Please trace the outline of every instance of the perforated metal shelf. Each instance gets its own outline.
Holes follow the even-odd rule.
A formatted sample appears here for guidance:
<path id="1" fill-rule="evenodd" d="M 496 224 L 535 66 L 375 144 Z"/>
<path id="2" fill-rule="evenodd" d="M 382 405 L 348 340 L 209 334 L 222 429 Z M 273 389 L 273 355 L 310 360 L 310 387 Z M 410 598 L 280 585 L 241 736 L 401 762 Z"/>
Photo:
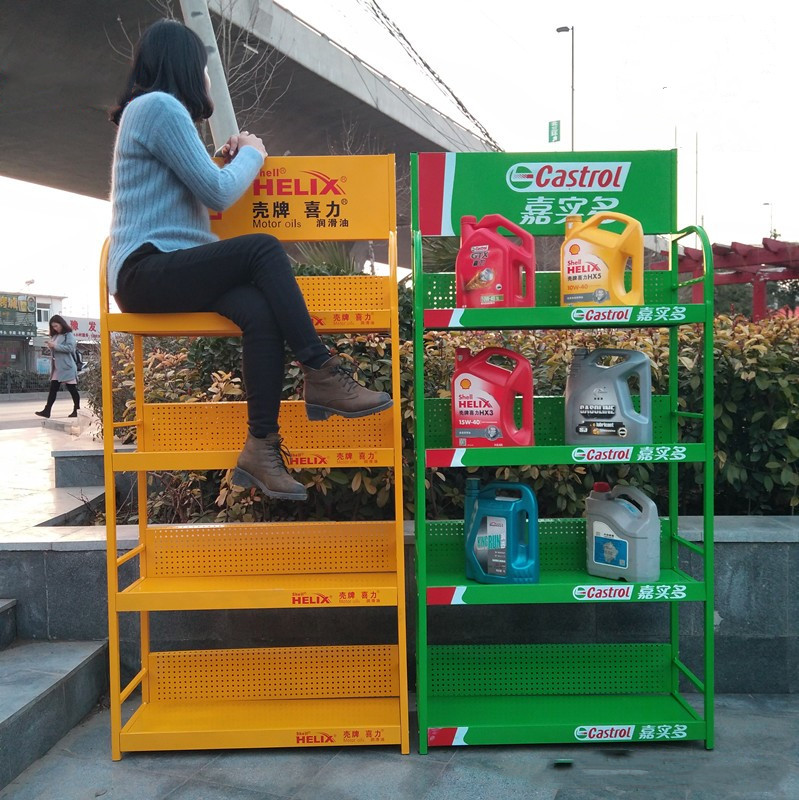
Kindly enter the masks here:
<path id="1" fill-rule="evenodd" d="M 155 751 L 170 750 L 377 745 L 401 744 L 402 713 L 399 698 L 371 698 L 364 699 L 278 700 L 151 702 L 140 707 L 122 731 L 120 738 L 122 751 Z"/>
<path id="2" fill-rule="evenodd" d="M 297 279 L 304 295 L 316 329 L 321 333 L 389 331 L 391 318 L 390 279 L 382 276 L 305 276 Z M 110 331 L 152 336 L 241 336 L 241 330 L 229 319 L 214 313 L 199 312 L 188 315 L 191 324 L 187 326 L 187 315 L 169 314 L 138 314 L 124 313 L 107 315 L 107 323 Z"/>
<path id="3" fill-rule="evenodd" d="M 142 410 L 143 425 L 137 451 L 114 453 L 113 470 L 118 471 L 153 470 L 206 470 L 234 467 L 246 439 L 246 403 L 240 402 L 220 403 L 171 403 L 145 404 Z M 291 454 L 290 466 L 298 468 L 323 468 L 365 466 L 392 466 L 394 462 L 394 408 L 356 420 L 334 416 L 323 422 L 312 422 L 307 419 L 303 401 L 284 401 L 281 405 L 279 422 L 284 442 Z"/>
<path id="4" fill-rule="evenodd" d="M 387 744 L 401 743 L 401 712 L 398 647 L 392 644 L 336 647 L 265 648 L 161 652 L 150 653 L 147 662 L 150 685 L 149 700 L 138 709 L 121 731 L 122 750 L 141 750 Z"/>
<path id="5" fill-rule="evenodd" d="M 345 573 L 394 573 L 397 567 L 394 521 L 320 522 L 237 523 L 153 526 L 145 529 L 146 576 L 155 578 L 190 577 L 219 577 Z"/>
<path id="6" fill-rule="evenodd" d="M 704 739 L 706 734 L 705 723 L 681 697 L 671 691 L 671 644 L 601 644 L 461 645 L 429 646 L 429 710 L 427 740 L 431 746 L 454 744 L 500 744 L 593 741 L 582 729 L 600 726 L 608 735 L 595 741 L 638 741 L 655 740 L 659 725 L 675 739 Z M 610 736 L 611 727 L 622 732 Z"/>
<path id="7" fill-rule="evenodd" d="M 678 694 L 629 694 L 595 695 L 571 695 L 523 696 L 519 695 L 442 697 L 430 696 L 428 703 L 429 726 L 421 734 L 430 746 L 560 743 L 571 744 L 590 743 L 607 744 L 626 742 L 649 742 L 706 740 L 708 726 Z"/>
<path id="8" fill-rule="evenodd" d="M 268 608 L 301 608 L 310 609 L 343 607 L 397 606 L 397 578 L 396 573 L 344 574 L 198 577 L 140 578 L 117 596 L 117 609 L 121 611 Z"/>
<path id="9" fill-rule="evenodd" d="M 122 611 L 242 608 L 295 608 L 396 606 L 398 597 L 396 529 L 395 521 L 361 522 L 303 522 L 207 524 L 151 526 L 144 530 L 144 576 L 116 595 L 117 609 Z"/>
<path id="10" fill-rule="evenodd" d="M 669 519 L 661 520 L 661 571 L 657 581 L 630 583 L 591 576 L 586 571 L 585 519 L 539 519 L 540 582 L 533 584 L 483 584 L 465 578 L 465 557 L 464 526 L 461 520 L 427 522 L 427 605 L 475 605 L 536 603 L 675 602 L 705 599 L 705 584 L 694 579 L 672 564 Z"/>
<path id="11" fill-rule="evenodd" d="M 436 272 L 434 273 L 423 273 L 421 282 L 422 292 L 422 305 L 425 310 L 464 310 L 456 308 L 456 297 L 455 274 L 451 272 Z M 535 309 L 547 311 L 564 310 L 568 313 L 573 309 L 562 309 L 560 305 L 560 272 L 536 270 L 535 275 Z M 644 270 L 644 293 L 649 305 L 671 305 L 674 298 L 671 273 L 666 270 Z M 484 316 L 487 311 L 496 311 L 511 315 L 510 320 L 514 320 L 513 313 L 519 311 L 530 311 L 531 309 L 500 308 L 502 309 L 467 309 L 471 312 L 479 312 L 478 320 L 491 319 L 492 315 Z M 631 276 L 628 272 L 625 277 L 626 289 L 631 289 Z M 509 322 L 499 327 L 511 328 L 515 326 Z M 520 325 L 517 327 L 537 327 L 534 325 Z M 481 323 L 480 328 L 487 327 Z"/>

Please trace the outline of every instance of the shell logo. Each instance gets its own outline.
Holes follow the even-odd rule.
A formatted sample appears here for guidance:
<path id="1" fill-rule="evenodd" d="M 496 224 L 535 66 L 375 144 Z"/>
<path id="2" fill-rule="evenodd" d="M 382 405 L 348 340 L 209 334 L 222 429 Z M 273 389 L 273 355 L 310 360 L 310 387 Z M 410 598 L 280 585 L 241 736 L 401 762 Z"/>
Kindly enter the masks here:
<path id="1" fill-rule="evenodd" d="M 467 378 L 465 378 L 460 381 L 460 388 L 465 389 L 465 390 L 470 388 L 471 386 L 471 381 Z"/>
<path id="2" fill-rule="evenodd" d="M 579 253 L 580 251 L 580 246 L 577 244 L 572 244 L 569 248 L 569 252 L 571 255 L 575 255 Z"/>

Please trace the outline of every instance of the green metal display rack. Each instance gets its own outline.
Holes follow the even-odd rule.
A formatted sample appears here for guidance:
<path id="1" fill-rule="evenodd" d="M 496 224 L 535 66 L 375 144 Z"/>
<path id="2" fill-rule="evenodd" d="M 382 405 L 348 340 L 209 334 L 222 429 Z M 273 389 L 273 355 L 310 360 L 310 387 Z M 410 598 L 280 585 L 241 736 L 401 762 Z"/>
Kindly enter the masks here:
<path id="1" fill-rule="evenodd" d="M 454 274 L 425 271 L 422 238 L 458 235 L 460 216 L 499 213 L 537 235 L 563 235 L 565 213 L 589 214 L 603 205 L 640 219 L 647 235 L 676 230 L 676 150 L 617 153 L 418 153 L 411 157 L 415 332 L 417 643 L 417 695 L 421 753 L 433 745 L 699 740 L 713 748 L 713 295 L 712 252 L 704 230 L 693 226 L 671 235 L 669 270 L 645 272 L 645 306 L 562 309 L 559 305 L 559 272 L 537 272 L 535 308 L 455 309 Z M 577 447 L 564 444 L 564 398 L 535 397 L 535 447 L 453 448 L 450 399 L 425 396 L 425 333 L 431 330 L 585 328 L 645 327 L 669 329 L 669 392 L 653 398 L 654 440 L 652 445 Z M 590 576 L 585 569 L 585 519 L 545 519 L 540 521 L 540 583 L 521 585 L 484 585 L 465 578 L 464 520 L 427 520 L 425 483 L 427 469 L 538 464 L 612 463 L 667 463 L 669 491 L 668 516 L 661 519 L 661 574 L 655 583 L 624 583 Z M 428 619 L 432 606 L 535 604 L 669 603 L 669 641 L 650 643 L 516 644 L 438 644 L 441 634 Z M 703 336 L 701 411 L 686 411 L 678 387 L 678 326 L 694 325 Z M 694 542 L 682 535 L 678 524 L 679 465 L 702 463 L 704 519 L 702 541 Z M 685 601 L 703 604 L 703 669 L 690 669 L 680 646 L 680 609 Z M 702 245 L 704 276 L 680 283 L 676 265 L 679 241 L 694 234 Z M 705 303 L 679 303 L 678 289 L 701 283 Z M 701 431 L 701 441 L 680 441 L 679 418 L 692 420 Z M 690 703 L 682 691 L 687 684 L 700 693 L 701 703 Z M 702 565 L 690 571 L 684 567 L 689 556 Z M 572 174 L 578 186 L 564 186 Z M 564 175 L 557 186 L 552 176 Z"/>

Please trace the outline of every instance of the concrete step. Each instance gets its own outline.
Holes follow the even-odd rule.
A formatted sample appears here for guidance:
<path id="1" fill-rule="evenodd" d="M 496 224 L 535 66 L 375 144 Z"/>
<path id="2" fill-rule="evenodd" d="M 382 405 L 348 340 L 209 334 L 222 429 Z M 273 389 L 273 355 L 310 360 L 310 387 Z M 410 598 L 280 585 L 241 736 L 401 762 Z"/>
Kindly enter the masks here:
<path id="1" fill-rule="evenodd" d="M 90 712 L 107 688 L 107 643 L 103 641 L 81 642 L 18 641 L 0 652 L 0 789 L 50 749 L 53 745 Z"/>
<path id="2" fill-rule="evenodd" d="M 79 409 L 78 416 L 73 418 L 68 416 L 72 409 L 71 404 L 61 403 L 62 408 L 56 407 L 53 411 L 53 416 L 50 418 L 41 418 L 41 423 L 42 427 L 60 431 L 76 437 L 89 430 L 93 421 L 92 415 L 85 411 Z"/>
<path id="3" fill-rule="evenodd" d="M 16 638 L 17 627 L 16 626 L 16 600 L 12 599 L 4 599 L 0 598 L 0 650 L 2 650 L 10 645 Z"/>

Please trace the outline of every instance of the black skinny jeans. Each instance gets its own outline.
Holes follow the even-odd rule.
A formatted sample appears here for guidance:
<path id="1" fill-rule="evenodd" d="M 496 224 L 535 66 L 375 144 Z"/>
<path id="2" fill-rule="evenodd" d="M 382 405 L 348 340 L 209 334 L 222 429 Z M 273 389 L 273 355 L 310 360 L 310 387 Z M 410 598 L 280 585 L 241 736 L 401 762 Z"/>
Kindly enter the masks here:
<path id="1" fill-rule="evenodd" d="M 168 313 L 214 311 L 228 318 L 241 328 L 243 336 L 243 371 L 247 394 L 249 431 L 259 439 L 278 431 L 278 418 L 284 373 L 285 342 L 301 364 L 327 356 L 328 352 L 315 330 L 285 250 L 275 237 L 264 234 L 250 234 L 183 250 L 162 253 L 149 243 L 141 247 L 125 261 L 118 277 L 116 299 L 121 311 L 141 313 Z"/>

